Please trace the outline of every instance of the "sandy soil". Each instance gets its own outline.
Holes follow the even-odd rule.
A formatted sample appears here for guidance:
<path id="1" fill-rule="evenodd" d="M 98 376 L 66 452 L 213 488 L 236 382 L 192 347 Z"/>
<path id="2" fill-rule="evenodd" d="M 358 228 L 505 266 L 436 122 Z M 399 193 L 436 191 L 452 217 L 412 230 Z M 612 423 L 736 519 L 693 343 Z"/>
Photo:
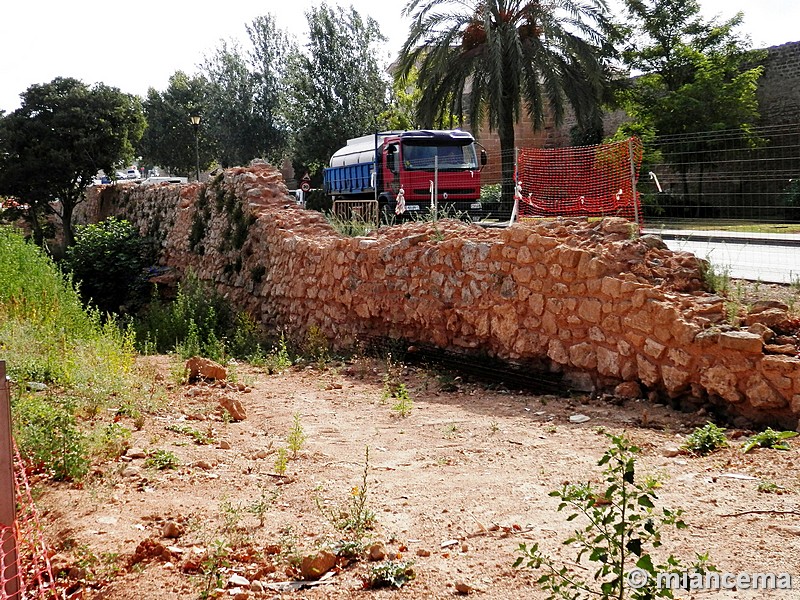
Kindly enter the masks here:
<path id="1" fill-rule="evenodd" d="M 146 376 L 163 379 L 171 389 L 163 406 L 132 434 L 131 446 L 147 453 L 170 450 L 181 462 L 174 470 L 145 467 L 145 459 L 125 457 L 98 466 L 84 485 L 41 484 L 38 502 L 48 538 L 57 551 L 52 564 L 68 577 L 68 597 L 126 600 L 149 598 L 199 598 L 217 582 L 207 572 L 215 565 L 224 591 L 210 593 L 228 598 L 374 598 L 437 599 L 458 596 L 457 585 L 476 597 L 501 600 L 546 598 L 535 582 L 540 573 L 512 567 L 519 544 L 538 542 L 556 560 L 572 565 L 576 551 L 562 544 L 579 521 L 568 523 L 549 492 L 568 482 L 603 482 L 597 461 L 610 442 L 604 433 L 624 434 L 642 448 L 637 471 L 660 478 L 659 507 L 683 508 L 687 530 L 665 529 L 663 551 L 688 559 L 705 551 L 720 570 L 734 572 L 792 572 L 796 591 L 716 591 L 675 594 L 685 598 L 800 598 L 800 463 L 797 452 L 758 449 L 744 455 L 739 448 L 746 432 L 728 430 L 731 446 L 703 458 L 674 453 L 694 427 L 706 423 L 705 414 L 685 414 L 643 401 L 533 395 L 414 367 L 397 367 L 393 374 L 406 385 L 414 405 L 405 418 L 383 396 L 386 361 L 372 358 L 295 367 L 273 376 L 243 365 L 237 374 L 239 386 L 171 383 L 169 358 L 144 358 Z M 375 564 L 366 558 L 337 565 L 322 585 L 294 592 L 268 588 L 300 578 L 293 561 L 343 537 L 323 513 L 353 502 L 362 491 L 366 448 L 369 452 L 365 505 L 376 514 L 367 542 L 382 542 L 389 556 L 412 562 L 416 578 L 399 590 L 362 591 L 362 581 Z M 306 440 L 282 477 L 275 473 L 278 449 L 284 447 L 297 414 Z M 246 419 L 232 422 L 217 409 L 222 395 L 241 401 Z M 227 584 L 235 573 L 246 578 L 250 589 Z M 773 484 L 772 493 L 757 490 L 761 481 Z M 573 424 L 569 417 L 580 414 L 590 420 Z M 209 438 L 210 444 L 197 444 L 191 435 Z M 135 428 L 127 417 L 120 423 Z"/>

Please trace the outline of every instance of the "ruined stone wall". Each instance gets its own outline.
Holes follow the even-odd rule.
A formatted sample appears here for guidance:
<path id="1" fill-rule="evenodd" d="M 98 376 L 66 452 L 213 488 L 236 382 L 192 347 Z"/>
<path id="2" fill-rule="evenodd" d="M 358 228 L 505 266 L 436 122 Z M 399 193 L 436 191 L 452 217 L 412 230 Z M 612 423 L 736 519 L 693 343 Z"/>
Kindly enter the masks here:
<path id="1" fill-rule="evenodd" d="M 595 222 L 558 220 L 491 230 L 454 221 L 412 223 L 382 229 L 368 237 L 348 238 L 337 235 L 320 214 L 298 208 L 289 198 L 279 173 L 266 165 L 229 169 L 208 184 L 141 186 L 127 184 L 93 189 L 77 218 L 91 222 L 112 214 L 128 219 L 161 244 L 161 262 L 179 275 L 190 268 L 265 326 L 300 338 L 315 324 L 338 346 L 346 347 L 365 337 L 390 336 L 449 349 L 479 352 L 519 362 L 546 365 L 551 371 L 563 373 L 573 385 L 590 384 L 598 391 L 642 392 L 697 406 L 709 403 L 758 421 L 795 427 L 800 408 L 800 358 L 766 352 L 765 342 L 787 319 L 785 312 L 775 308 L 748 317 L 751 327 L 742 331 L 726 325 L 724 300 L 700 291 L 700 261 L 688 253 L 673 253 L 655 239 L 631 236 L 630 224 L 617 218 Z"/>
<path id="2" fill-rule="evenodd" d="M 791 42 L 783 45 L 767 48 L 767 58 L 763 61 L 764 72 L 759 81 L 757 94 L 762 125 L 776 125 L 795 124 L 800 122 L 800 42 Z"/>

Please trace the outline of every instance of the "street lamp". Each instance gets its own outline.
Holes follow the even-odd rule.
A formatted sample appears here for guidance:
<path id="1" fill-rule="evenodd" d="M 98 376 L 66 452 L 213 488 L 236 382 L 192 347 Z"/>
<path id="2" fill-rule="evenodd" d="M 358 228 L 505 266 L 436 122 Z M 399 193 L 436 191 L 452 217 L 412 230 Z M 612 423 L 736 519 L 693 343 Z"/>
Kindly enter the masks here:
<path id="1" fill-rule="evenodd" d="M 193 128 L 195 137 L 196 155 L 196 178 L 199 183 L 200 180 L 200 172 L 199 149 L 199 127 L 201 119 L 200 115 L 195 114 L 190 116 L 190 120 Z"/>

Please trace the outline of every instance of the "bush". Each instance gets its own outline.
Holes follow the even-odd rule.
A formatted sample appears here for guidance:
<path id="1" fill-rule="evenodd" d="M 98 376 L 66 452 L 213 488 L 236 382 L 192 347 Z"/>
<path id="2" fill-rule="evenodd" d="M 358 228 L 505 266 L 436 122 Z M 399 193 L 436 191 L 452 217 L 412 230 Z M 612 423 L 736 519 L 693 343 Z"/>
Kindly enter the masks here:
<path id="1" fill-rule="evenodd" d="M 494 203 L 499 204 L 502 198 L 502 185 L 499 183 L 495 184 L 489 184 L 482 186 L 479 200 L 483 204 L 490 204 Z"/>
<path id="2" fill-rule="evenodd" d="M 332 210 L 333 206 L 333 202 L 331 198 L 325 194 L 324 190 L 320 189 L 312 189 L 307 195 L 305 203 L 305 208 L 312 210 L 316 210 L 324 213 Z"/>
<path id="3" fill-rule="evenodd" d="M 560 565 L 540 550 L 538 542 L 530 546 L 522 542 L 518 548 L 519 556 L 513 565 L 544 571 L 537 582 L 547 593 L 548 600 L 575 598 L 650 600 L 657 597 L 673 598 L 672 589 L 657 586 L 659 576 L 667 573 L 700 574 L 717 569 L 708 562 L 708 555 L 696 553 L 694 562 L 686 564 L 671 554 L 665 557 L 664 552 L 650 553 L 662 545 L 662 529 L 666 526 L 683 529 L 688 526 L 680 519 L 682 510 L 655 509 L 657 481 L 652 478 L 637 481 L 635 459 L 640 450 L 625 437 L 609 435 L 612 444 L 599 461 L 607 487 L 599 490 L 588 483 L 564 485 L 561 490 L 552 491 L 549 495 L 561 500 L 557 511 L 570 510 L 567 520 L 581 523 L 564 544 L 577 552 L 574 562 Z"/>
<path id="4" fill-rule="evenodd" d="M 161 302 L 155 289 L 150 303 L 135 322 L 137 346 L 143 353 L 166 353 L 175 351 L 183 358 L 199 355 L 222 362 L 229 354 L 239 359 L 258 352 L 260 340 L 259 327 L 247 313 L 233 311 L 228 302 L 190 271 L 184 281 L 180 283 L 175 300 L 169 303 Z"/>
<path id="5" fill-rule="evenodd" d="M 62 403 L 51 397 L 44 397 L 37 395 L 26 395 L 18 398 L 12 405 L 14 412 L 14 435 L 22 456 L 35 472 L 44 472 L 56 480 L 79 480 L 88 470 L 89 464 L 87 447 L 85 437 L 78 429 L 75 420 L 73 406 L 68 403 Z"/>
<path id="6" fill-rule="evenodd" d="M 697 455 L 704 456 L 720 448 L 728 445 L 724 430 L 709 421 L 705 426 L 695 429 L 693 433 L 688 437 L 683 447 L 691 453 Z"/>
<path id="7" fill-rule="evenodd" d="M 111 217 L 101 223 L 78 227 L 75 244 L 67 249 L 63 264 L 79 285 L 81 297 L 87 305 L 91 303 L 103 313 L 117 313 L 134 311 L 143 304 L 147 296 L 146 268 L 152 264 L 152 251 L 148 243 L 128 221 Z"/>

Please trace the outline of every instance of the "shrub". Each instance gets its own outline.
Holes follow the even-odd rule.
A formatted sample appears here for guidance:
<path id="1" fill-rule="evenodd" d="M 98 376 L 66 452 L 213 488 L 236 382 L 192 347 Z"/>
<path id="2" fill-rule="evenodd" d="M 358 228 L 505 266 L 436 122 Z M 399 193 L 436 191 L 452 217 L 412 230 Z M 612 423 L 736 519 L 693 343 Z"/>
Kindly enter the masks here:
<path id="1" fill-rule="evenodd" d="M 585 523 L 562 543 L 578 551 L 574 562 L 583 572 L 571 566 L 558 566 L 534 544 L 529 547 L 523 543 L 517 548 L 520 555 L 513 565 L 545 570 L 537 582 L 549 592 L 548 599 L 581 598 L 649 600 L 656 597 L 673 598 L 672 589 L 657 587 L 659 573 L 704 573 L 715 569 L 704 555 L 697 554 L 694 563 L 687 567 L 671 554 L 663 563 L 656 563 L 648 550 L 661 547 L 661 530 L 664 525 L 686 528 L 685 523 L 680 520 L 681 512 L 655 508 L 657 480 L 651 477 L 640 483 L 636 478 L 635 456 L 640 450 L 622 436 L 609 435 L 612 445 L 597 463 L 604 468 L 606 490 L 595 489 L 589 484 L 565 484 L 561 490 L 552 491 L 549 495 L 561 499 L 558 510 L 571 509 L 568 522 L 581 518 Z"/>
<path id="2" fill-rule="evenodd" d="M 704 426 L 696 429 L 687 439 L 683 447 L 691 453 L 700 456 L 704 456 L 720 448 L 728 445 L 726 437 L 723 429 L 710 422 Z"/>
<path id="3" fill-rule="evenodd" d="M 73 405 L 67 402 L 62 404 L 55 397 L 35 395 L 21 395 L 12 405 L 14 412 L 14 436 L 20 449 L 20 453 L 34 471 L 46 473 L 56 480 L 79 480 L 88 472 L 89 462 L 85 436 L 80 432 L 76 424 Z"/>
<path id="4" fill-rule="evenodd" d="M 86 304 L 91 303 L 103 313 L 131 312 L 141 306 L 147 298 L 147 267 L 153 263 L 153 253 L 149 244 L 128 221 L 110 217 L 101 223 L 77 227 L 75 244 L 68 248 L 63 263 L 79 285 L 81 297 Z"/>
<path id="5" fill-rule="evenodd" d="M 184 281 L 179 284 L 177 295 L 174 301 L 167 303 L 163 302 L 155 290 L 148 306 L 135 321 L 137 346 L 144 352 L 168 353 L 174 350 L 184 358 L 199 354 L 223 362 L 228 354 L 238 358 L 243 358 L 258 351 L 260 340 L 258 326 L 248 314 L 234 311 L 223 297 L 198 278 L 196 274 L 189 272 Z"/>

